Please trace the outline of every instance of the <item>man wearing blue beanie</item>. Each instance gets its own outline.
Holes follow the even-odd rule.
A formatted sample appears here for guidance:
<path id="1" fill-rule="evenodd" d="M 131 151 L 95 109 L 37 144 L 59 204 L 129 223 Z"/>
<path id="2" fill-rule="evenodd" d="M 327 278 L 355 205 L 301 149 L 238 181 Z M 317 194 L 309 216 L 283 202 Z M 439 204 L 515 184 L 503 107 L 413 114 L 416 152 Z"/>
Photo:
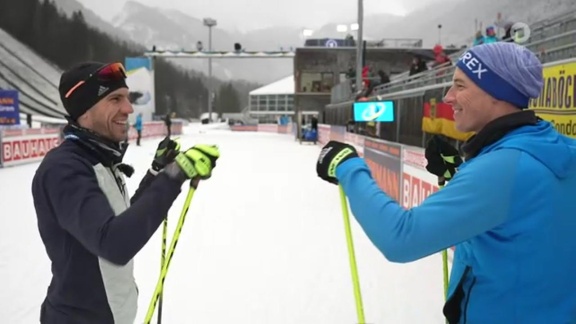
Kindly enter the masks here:
<path id="1" fill-rule="evenodd" d="M 373 179 L 369 168 L 350 145 L 332 141 L 323 148 L 317 163 L 318 176 L 331 183 L 343 185 L 356 219 L 375 246 L 392 262 L 411 262 L 455 246 L 455 252 L 447 298 L 443 313 L 449 324 L 576 323 L 576 280 L 571 279 L 576 272 L 576 141 L 557 132 L 551 124 L 538 118 L 527 106 L 530 99 L 539 97 L 543 86 L 542 65 L 534 54 L 524 47 L 513 43 L 499 42 L 472 47 L 459 58 L 453 78 L 453 83 L 443 100 L 453 106 L 455 123 L 457 130 L 476 133 L 463 147 L 465 162 L 461 163 L 457 150 L 442 140 L 433 139 L 426 150 L 429 171 L 448 181 L 444 188 L 432 194 L 419 206 L 406 210 L 381 190 Z"/>

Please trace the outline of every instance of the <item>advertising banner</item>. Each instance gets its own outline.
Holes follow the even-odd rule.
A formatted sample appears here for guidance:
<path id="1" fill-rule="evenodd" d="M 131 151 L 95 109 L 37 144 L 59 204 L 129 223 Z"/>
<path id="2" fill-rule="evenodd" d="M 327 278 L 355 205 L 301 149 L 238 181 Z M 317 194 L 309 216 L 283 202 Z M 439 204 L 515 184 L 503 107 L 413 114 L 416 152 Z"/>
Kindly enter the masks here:
<path id="1" fill-rule="evenodd" d="M 0 90 L 0 125 L 20 125 L 19 99 L 19 95 L 18 91 L 14 90 Z"/>
<path id="2" fill-rule="evenodd" d="M 400 203 L 400 188 L 401 166 L 401 146 L 398 144 L 370 138 L 364 138 L 364 158 L 371 170 L 373 176 L 379 187 L 391 197 Z"/>
<path id="3" fill-rule="evenodd" d="M 346 132 L 345 135 L 345 140 L 347 144 L 354 146 L 360 156 L 364 156 L 364 136 L 359 135 L 354 133 Z"/>
<path id="4" fill-rule="evenodd" d="M 134 123 L 136 116 L 140 113 L 142 113 L 143 121 L 152 121 L 152 116 L 155 111 L 154 88 L 154 72 L 152 68 L 152 62 L 150 57 L 127 57 L 125 60 L 125 66 L 127 74 L 126 82 L 129 88 L 129 98 L 134 108 L 134 112 L 131 116 L 131 122 Z"/>
<path id="5" fill-rule="evenodd" d="M 541 95 L 537 98 L 530 101 L 529 108 L 534 110 L 539 117 L 552 123 L 559 132 L 569 137 L 576 138 L 576 62 L 570 62 L 562 64 L 556 64 L 545 66 L 543 70 L 544 84 Z"/>
<path id="6" fill-rule="evenodd" d="M 153 122 L 147 122 L 143 123 L 142 138 L 158 137 L 167 136 L 167 129 L 164 122 L 155 121 Z M 171 126 L 171 135 L 181 135 L 183 131 L 183 123 L 180 121 L 174 120 Z M 134 141 L 137 137 L 137 132 L 134 128 L 130 128 L 129 133 L 129 139 Z"/>
<path id="7" fill-rule="evenodd" d="M 327 144 L 330 139 L 331 127 L 330 125 L 320 124 L 318 126 L 318 133 L 319 131 L 318 138 L 318 144 L 323 145 Z"/>
<path id="8" fill-rule="evenodd" d="M 332 125 L 330 129 L 330 140 L 338 141 L 341 142 L 345 142 L 346 138 L 345 139 L 346 133 L 346 128 L 347 127 L 343 126 Z"/>
<path id="9" fill-rule="evenodd" d="M 424 199 L 434 192 L 439 190 L 437 178 L 426 170 L 427 161 L 424 154 L 424 149 L 413 147 L 403 146 L 402 153 L 402 162 L 403 166 L 402 175 L 402 206 L 407 209 L 420 205 Z"/>
<path id="10" fill-rule="evenodd" d="M 33 130 L 8 130 L 2 131 L 2 167 L 10 166 L 39 161 L 45 156 L 47 152 L 59 145 L 60 141 L 60 133 L 59 129 L 37 129 Z"/>
<path id="11" fill-rule="evenodd" d="M 278 133 L 282 134 L 286 134 L 290 133 L 289 130 L 288 125 L 278 125 L 278 128 L 277 129 Z"/>
<path id="12" fill-rule="evenodd" d="M 258 126 L 256 125 L 231 125 L 230 128 L 233 131 L 242 131 L 257 132 L 258 130 Z"/>
<path id="13" fill-rule="evenodd" d="M 276 124 L 258 124 L 257 128 L 259 132 L 265 132 L 278 133 L 278 125 Z"/>

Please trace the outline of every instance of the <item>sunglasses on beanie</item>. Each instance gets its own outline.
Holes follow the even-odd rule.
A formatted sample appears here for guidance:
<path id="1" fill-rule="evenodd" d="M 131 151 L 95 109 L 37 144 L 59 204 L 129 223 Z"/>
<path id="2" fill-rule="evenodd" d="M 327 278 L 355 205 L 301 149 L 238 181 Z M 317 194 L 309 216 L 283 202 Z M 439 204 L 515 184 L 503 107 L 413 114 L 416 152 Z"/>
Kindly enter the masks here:
<path id="1" fill-rule="evenodd" d="M 65 98 L 69 98 L 75 90 L 76 90 L 81 86 L 94 77 L 97 77 L 99 81 L 103 82 L 107 82 L 120 80 L 126 78 L 126 71 L 123 65 L 117 62 L 118 63 L 112 63 L 104 66 L 92 73 L 85 79 L 79 82 L 74 86 L 66 93 Z"/>

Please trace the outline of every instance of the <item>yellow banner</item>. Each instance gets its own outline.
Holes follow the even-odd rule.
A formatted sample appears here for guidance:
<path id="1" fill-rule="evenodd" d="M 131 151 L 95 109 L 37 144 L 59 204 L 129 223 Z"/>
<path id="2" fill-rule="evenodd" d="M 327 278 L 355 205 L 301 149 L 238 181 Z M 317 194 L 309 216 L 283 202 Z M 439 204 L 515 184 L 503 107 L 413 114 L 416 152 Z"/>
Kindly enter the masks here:
<path id="1" fill-rule="evenodd" d="M 576 138 L 576 111 L 574 111 L 574 114 L 568 115 L 564 115 L 541 113 L 537 113 L 538 116 L 545 120 L 550 121 L 559 132 L 569 137 Z"/>
<path id="2" fill-rule="evenodd" d="M 529 108 L 534 110 L 538 116 L 545 120 L 552 122 L 558 131 L 565 135 L 576 138 L 576 61 L 567 63 L 548 66 L 543 69 L 544 82 L 544 86 L 539 97 L 530 101 Z"/>

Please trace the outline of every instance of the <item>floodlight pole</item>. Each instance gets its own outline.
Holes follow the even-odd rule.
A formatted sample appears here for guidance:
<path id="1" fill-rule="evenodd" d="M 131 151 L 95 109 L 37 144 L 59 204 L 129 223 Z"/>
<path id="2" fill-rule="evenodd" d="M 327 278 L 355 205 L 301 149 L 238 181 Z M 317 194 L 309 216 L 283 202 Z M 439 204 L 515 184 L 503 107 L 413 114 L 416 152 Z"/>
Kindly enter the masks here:
<path id="1" fill-rule="evenodd" d="M 356 91 L 360 91 L 362 88 L 362 71 L 363 65 L 362 67 L 363 43 L 363 0 L 358 0 L 358 15 L 357 20 L 358 26 L 357 37 L 356 60 Z"/>
<path id="2" fill-rule="evenodd" d="M 212 104 L 213 100 L 212 77 L 212 59 L 210 56 L 208 59 L 208 111 L 209 115 L 208 119 L 208 123 L 212 123 Z M 212 51 L 212 27 L 217 25 L 217 20 L 210 18 L 204 18 L 203 22 L 205 26 L 207 26 L 209 31 L 208 48 L 209 53 L 213 52 Z"/>

